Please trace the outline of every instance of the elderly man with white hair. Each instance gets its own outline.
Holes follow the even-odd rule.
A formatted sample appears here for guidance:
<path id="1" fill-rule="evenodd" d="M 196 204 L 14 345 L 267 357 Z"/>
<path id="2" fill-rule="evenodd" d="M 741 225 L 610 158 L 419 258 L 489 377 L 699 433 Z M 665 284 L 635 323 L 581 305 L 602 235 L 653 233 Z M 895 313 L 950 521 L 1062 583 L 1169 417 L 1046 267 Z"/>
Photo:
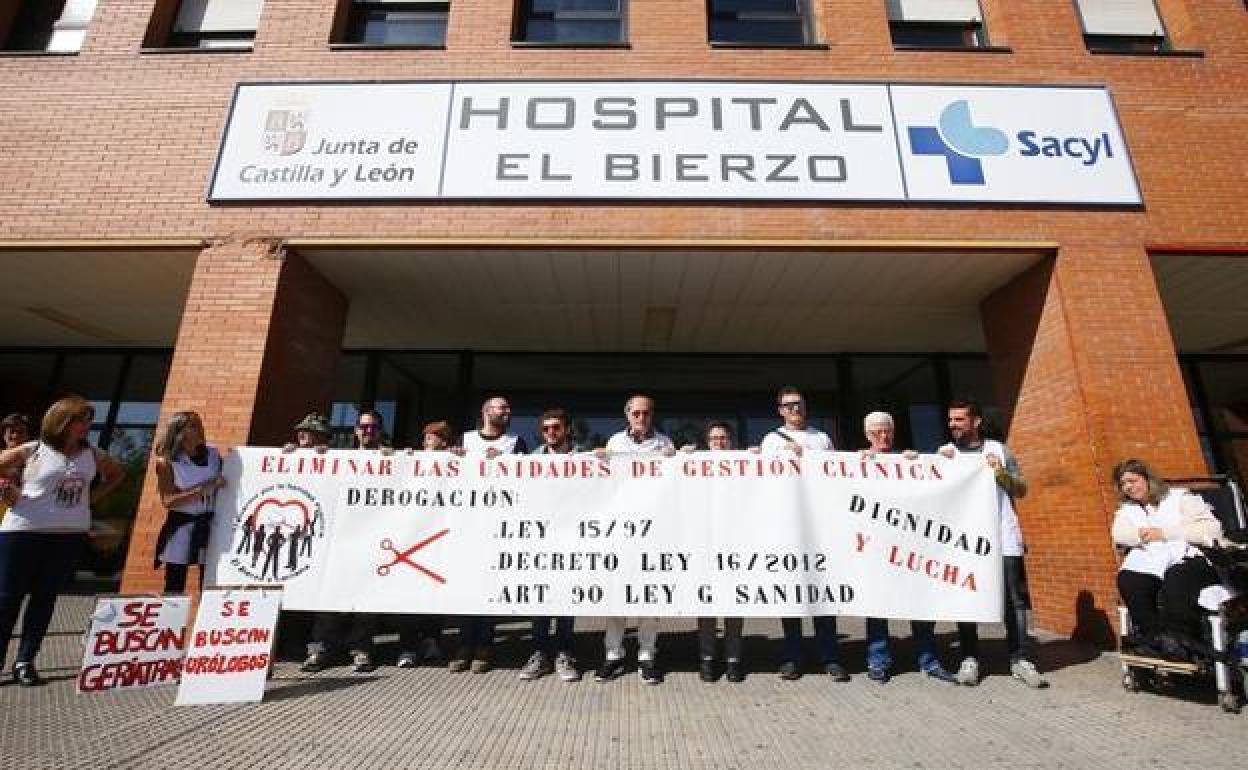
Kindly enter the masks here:
<path id="1" fill-rule="evenodd" d="M 867 675 L 870 680 L 883 684 L 889 681 L 893 662 L 889 636 L 888 620 L 881 618 L 866 618 L 866 649 Z M 935 622 L 911 620 L 911 634 L 916 648 L 918 669 L 936 681 L 956 685 L 956 677 L 942 666 L 936 651 Z M 888 412 L 876 411 L 864 417 L 864 431 L 868 446 L 861 454 L 868 457 L 880 454 L 894 454 L 895 428 L 893 417 Z M 912 459 L 919 454 L 912 449 L 901 453 L 908 459 Z"/>

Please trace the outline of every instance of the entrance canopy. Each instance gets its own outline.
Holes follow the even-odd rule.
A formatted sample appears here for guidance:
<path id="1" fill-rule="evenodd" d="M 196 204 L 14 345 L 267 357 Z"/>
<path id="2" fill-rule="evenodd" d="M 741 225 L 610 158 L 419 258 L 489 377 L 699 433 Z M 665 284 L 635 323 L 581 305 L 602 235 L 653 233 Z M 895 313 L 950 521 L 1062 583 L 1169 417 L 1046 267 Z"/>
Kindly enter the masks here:
<path id="1" fill-rule="evenodd" d="M 299 246 L 298 250 L 350 299 L 344 348 L 435 349 L 590 352 L 638 351 L 814 353 L 831 352 L 980 352 L 985 349 L 978 304 L 989 294 L 1042 257 L 1041 250 L 889 250 L 885 249 L 787 250 L 773 248 L 447 248 Z"/>

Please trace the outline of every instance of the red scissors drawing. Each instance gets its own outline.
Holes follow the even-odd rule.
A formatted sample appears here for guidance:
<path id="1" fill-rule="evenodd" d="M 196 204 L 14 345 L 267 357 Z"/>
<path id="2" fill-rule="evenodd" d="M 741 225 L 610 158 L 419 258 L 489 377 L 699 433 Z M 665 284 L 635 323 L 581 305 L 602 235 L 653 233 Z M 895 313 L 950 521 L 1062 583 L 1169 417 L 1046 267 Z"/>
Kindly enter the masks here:
<path id="1" fill-rule="evenodd" d="M 384 551 L 389 551 L 392 559 L 389 563 L 378 566 L 376 571 L 379 576 L 385 576 L 390 573 L 391 567 L 402 563 L 421 572 L 438 583 L 445 584 L 446 580 L 440 575 L 409 558 L 415 553 L 448 533 L 450 529 L 444 529 L 419 542 L 404 551 L 399 551 L 390 538 L 383 539 L 380 543 L 380 548 Z"/>

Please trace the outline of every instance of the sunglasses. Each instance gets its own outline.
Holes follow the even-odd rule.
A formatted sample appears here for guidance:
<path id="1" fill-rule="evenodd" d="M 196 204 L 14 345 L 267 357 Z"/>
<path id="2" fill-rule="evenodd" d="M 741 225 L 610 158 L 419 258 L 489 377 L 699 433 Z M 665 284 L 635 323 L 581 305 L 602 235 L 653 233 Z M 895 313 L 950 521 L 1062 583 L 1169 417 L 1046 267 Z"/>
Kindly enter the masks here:
<path id="1" fill-rule="evenodd" d="M 804 404 L 804 402 L 799 400 L 800 401 L 780 402 L 778 405 L 780 409 L 789 410 L 801 408 Z"/>
<path id="2" fill-rule="evenodd" d="M 546 432 L 551 432 L 563 429 L 564 426 L 560 423 L 556 423 L 552 424 L 545 424 L 540 427 L 540 430 L 545 433 Z"/>

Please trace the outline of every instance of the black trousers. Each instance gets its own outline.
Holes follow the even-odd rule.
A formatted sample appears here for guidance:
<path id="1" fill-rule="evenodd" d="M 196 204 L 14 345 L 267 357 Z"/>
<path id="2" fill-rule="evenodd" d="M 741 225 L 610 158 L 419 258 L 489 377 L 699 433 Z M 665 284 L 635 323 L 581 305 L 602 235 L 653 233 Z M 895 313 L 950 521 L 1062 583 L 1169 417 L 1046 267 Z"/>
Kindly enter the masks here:
<path id="1" fill-rule="evenodd" d="M 1160 590 L 1162 626 L 1166 629 L 1185 633 L 1199 639 L 1203 633 L 1206 612 L 1198 603 L 1199 594 L 1205 588 L 1220 582 L 1217 573 L 1205 559 L 1200 557 L 1187 559 L 1173 566 L 1165 573 Z"/>
<path id="2" fill-rule="evenodd" d="M 1158 609 L 1158 599 L 1163 583 L 1162 579 L 1150 574 L 1123 569 L 1118 572 L 1117 581 L 1119 593 L 1129 612 L 1132 626 L 1136 635 L 1144 637 L 1152 636 L 1162 629 L 1161 618 Z"/>

